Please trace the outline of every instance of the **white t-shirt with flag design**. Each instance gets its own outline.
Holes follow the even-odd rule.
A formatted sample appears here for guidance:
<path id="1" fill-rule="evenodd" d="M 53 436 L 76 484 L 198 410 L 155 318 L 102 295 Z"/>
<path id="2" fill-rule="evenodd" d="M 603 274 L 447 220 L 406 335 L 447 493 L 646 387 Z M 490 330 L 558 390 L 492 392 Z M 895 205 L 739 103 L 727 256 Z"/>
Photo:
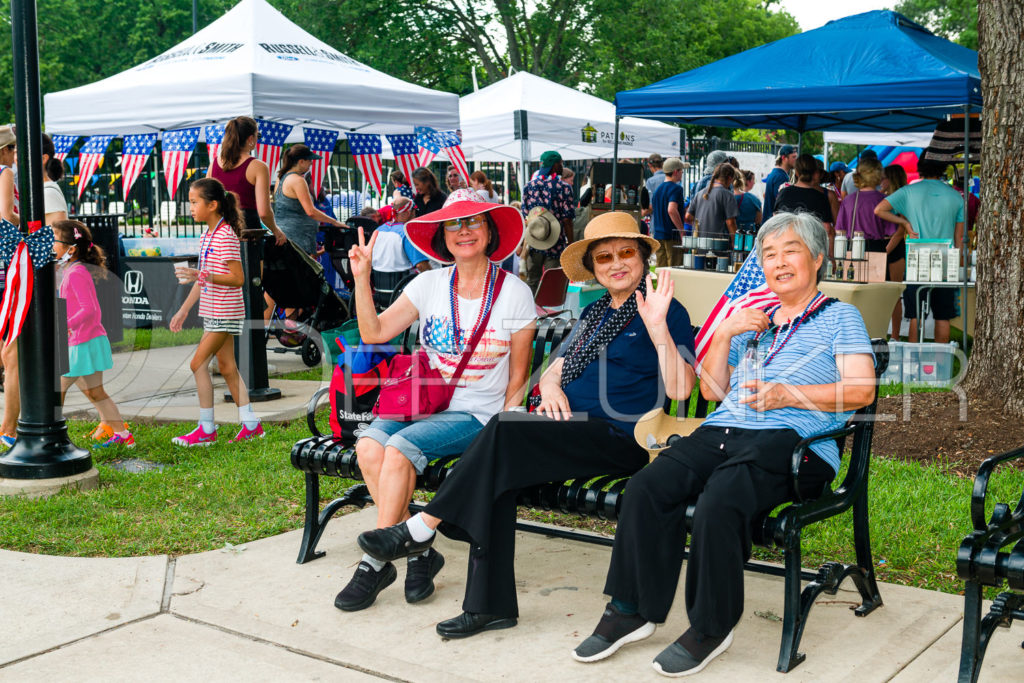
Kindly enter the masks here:
<path id="1" fill-rule="evenodd" d="M 528 325 L 536 318 L 532 294 L 528 286 L 516 277 L 507 274 L 500 293 L 493 305 L 486 329 L 455 389 L 449 410 L 469 412 L 483 423 L 502 410 L 509 377 L 510 336 Z M 453 266 L 421 273 L 403 290 L 419 313 L 419 343 L 427 352 L 432 364 L 448 380 L 454 375 L 463 354 L 454 348 L 453 330 L 449 291 Z M 468 345 L 483 299 L 470 300 L 458 297 L 458 312 L 463 344 Z"/>

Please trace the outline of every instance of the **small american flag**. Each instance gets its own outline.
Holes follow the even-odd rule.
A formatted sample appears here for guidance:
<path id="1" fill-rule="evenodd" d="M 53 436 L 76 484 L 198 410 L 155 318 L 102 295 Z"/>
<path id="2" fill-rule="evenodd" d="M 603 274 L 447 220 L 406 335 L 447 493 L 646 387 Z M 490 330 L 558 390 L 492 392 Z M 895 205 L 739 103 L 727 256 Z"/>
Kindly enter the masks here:
<path id="1" fill-rule="evenodd" d="M 78 192 L 78 198 L 80 199 L 84 190 L 92 176 L 101 165 L 106 150 L 114 136 L 110 135 L 100 135 L 89 138 L 80 150 Z"/>
<path id="2" fill-rule="evenodd" d="M 282 123 L 264 120 L 259 120 L 258 124 L 259 128 L 259 140 L 256 151 L 256 156 L 268 166 L 272 178 L 274 178 L 280 161 L 283 144 L 291 132 L 293 127 Z"/>
<path id="3" fill-rule="evenodd" d="M 311 150 L 319 155 L 321 159 L 313 161 L 311 169 L 312 192 L 314 197 L 318 196 L 322 183 L 339 135 L 338 131 L 310 128 L 303 129 L 305 143 Z M 378 153 L 380 146 L 378 137 Z"/>
<path id="4" fill-rule="evenodd" d="M 125 136 L 124 141 L 122 159 L 122 176 L 123 195 L 126 202 L 130 191 L 146 164 L 155 145 L 157 133 Z"/>
<path id="5" fill-rule="evenodd" d="M 428 127 L 418 126 L 414 129 L 419 150 L 419 165 L 424 167 L 429 165 L 440 151 L 441 147 L 438 134 L 434 129 Z"/>
<path id="6" fill-rule="evenodd" d="M 165 169 L 165 177 L 169 195 L 172 197 L 185 174 L 191 156 L 199 137 L 200 128 L 192 128 L 166 131 L 163 136 L 162 157 Z"/>
<path id="7" fill-rule="evenodd" d="M 755 252 L 751 252 L 734 278 L 703 324 L 695 339 L 698 374 L 701 369 L 701 365 L 717 327 L 735 311 L 746 308 L 763 309 L 780 302 L 777 296 L 768 288 L 763 270 L 758 261 Z"/>
<path id="8" fill-rule="evenodd" d="M 225 124 L 206 125 L 204 130 L 209 159 L 209 164 L 211 168 L 215 159 L 217 159 L 220 145 L 222 144 L 225 133 Z"/>
<path id="9" fill-rule="evenodd" d="M 468 186 L 469 182 L 469 174 L 468 167 L 465 156 L 461 148 L 461 138 L 458 132 L 454 131 L 447 131 L 438 134 L 442 146 L 452 164 L 463 178 Z"/>
<path id="10" fill-rule="evenodd" d="M 78 140 L 80 136 L 68 135 L 54 135 L 52 139 L 55 149 L 55 157 L 62 162 L 65 160 L 74 145 Z"/>
<path id="11" fill-rule="evenodd" d="M 382 193 L 382 184 L 383 168 L 381 159 L 382 145 L 380 135 L 347 133 L 351 154 L 367 182 L 374 188 L 379 197 Z"/>
<path id="12" fill-rule="evenodd" d="M 411 183 L 413 172 L 420 166 L 419 161 L 419 149 L 416 140 L 416 135 L 412 134 L 401 134 L 399 135 L 386 135 L 388 141 L 391 146 L 396 163 L 405 176 L 407 182 Z"/>

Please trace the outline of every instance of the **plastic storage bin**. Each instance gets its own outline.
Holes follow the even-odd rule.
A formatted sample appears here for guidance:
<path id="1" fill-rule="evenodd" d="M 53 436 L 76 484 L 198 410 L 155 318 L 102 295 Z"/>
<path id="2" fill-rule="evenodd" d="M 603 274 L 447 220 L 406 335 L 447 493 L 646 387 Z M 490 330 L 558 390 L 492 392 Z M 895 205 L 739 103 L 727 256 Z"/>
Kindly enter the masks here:
<path id="1" fill-rule="evenodd" d="M 959 348 L 955 341 L 947 344 L 902 342 L 889 341 L 890 358 L 888 367 L 880 380 L 880 384 L 902 383 L 906 385 L 947 387 L 951 385 L 953 377 L 954 359 Z"/>

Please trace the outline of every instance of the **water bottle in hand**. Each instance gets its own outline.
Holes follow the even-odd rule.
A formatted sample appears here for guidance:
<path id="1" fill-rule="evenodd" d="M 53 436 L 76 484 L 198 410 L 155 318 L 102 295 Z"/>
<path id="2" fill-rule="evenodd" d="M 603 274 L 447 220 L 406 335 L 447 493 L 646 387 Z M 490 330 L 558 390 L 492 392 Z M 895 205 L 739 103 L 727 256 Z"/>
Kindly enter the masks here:
<path id="1" fill-rule="evenodd" d="M 739 369 L 739 378 L 738 399 L 745 400 L 752 396 L 755 392 L 749 387 L 743 385 L 753 381 L 762 379 L 762 367 L 761 360 L 758 354 L 758 342 L 753 337 L 747 342 L 744 354 L 740 362 Z"/>

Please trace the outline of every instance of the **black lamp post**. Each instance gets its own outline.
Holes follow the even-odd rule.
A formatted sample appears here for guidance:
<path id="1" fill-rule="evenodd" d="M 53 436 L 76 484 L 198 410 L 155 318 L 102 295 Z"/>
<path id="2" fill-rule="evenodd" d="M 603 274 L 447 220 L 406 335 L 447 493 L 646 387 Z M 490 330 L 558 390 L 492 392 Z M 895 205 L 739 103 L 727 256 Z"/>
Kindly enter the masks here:
<path id="1" fill-rule="evenodd" d="M 36 271 L 32 297 L 23 329 L 18 339 L 21 401 L 21 418 L 18 424 L 18 437 L 14 446 L 0 457 L 0 477 L 15 479 L 42 479 L 71 476 L 87 471 L 92 467 L 91 455 L 70 442 L 60 406 L 57 368 L 55 267 L 52 259 Z M 38 60 L 36 0 L 11 0 L 11 14 L 15 105 L 22 232 L 28 233 L 41 227 L 44 216 L 41 117 Z"/>

